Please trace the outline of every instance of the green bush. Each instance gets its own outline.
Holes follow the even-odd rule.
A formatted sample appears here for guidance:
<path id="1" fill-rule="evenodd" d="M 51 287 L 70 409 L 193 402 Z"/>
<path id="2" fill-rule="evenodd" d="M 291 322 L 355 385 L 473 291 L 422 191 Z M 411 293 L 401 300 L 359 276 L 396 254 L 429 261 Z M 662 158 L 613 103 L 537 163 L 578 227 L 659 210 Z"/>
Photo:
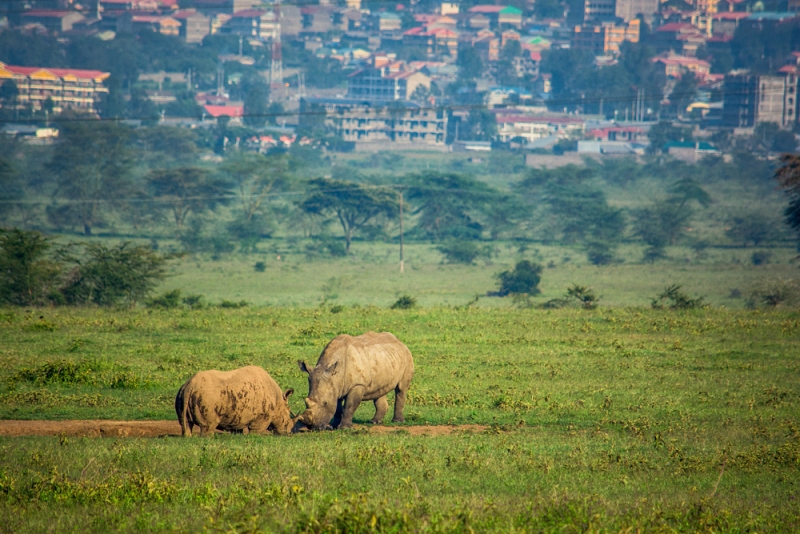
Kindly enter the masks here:
<path id="1" fill-rule="evenodd" d="M 692 309 L 701 306 L 703 302 L 703 297 L 692 298 L 680 291 L 681 286 L 677 285 L 672 285 L 665 288 L 663 292 L 651 300 L 651 306 L 655 309 L 661 309 L 668 307 L 671 309 Z"/>
<path id="2" fill-rule="evenodd" d="M 607 265 L 613 263 L 615 259 L 614 256 L 614 250 L 613 246 L 605 242 L 594 241 L 587 244 L 586 248 L 587 258 L 590 263 L 594 265 Z"/>
<path id="3" fill-rule="evenodd" d="M 592 289 L 584 286 L 580 286 L 574 283 L 567 291 L 566 296 L 569 298 L 576 299 L 584 309 L 593 309 L 597 307 L 599 299 L 594 293 Z"/>
<path id="4" fill-rule="evenodd" d="M 186 296 L 182 300 L 183 304 L 192 309 L 196 310 L 205 308 L 206 306 L 203 295 L 195 294 Z"/>
<path id="5" fill-rule="evenodd" d="M 68 304 L 93 304 L 101 306 L 112 306 L 120 304 L 131 306 L 145 299 L 164 276 L 167 257 L 153 251 L 150 247 L 127 242 L 116 246 L 108 247 L 104 245 L 92 243 L 77 245 L 64 250 L 62 254 L 66 261 L 74 266 L 61 290 Z M 76 249 L 82 254 L 75 254 Z"/>
<path id="6" fill-rule="evenodd" d="M 62 300 L 56 289 L 61 269 L 60 264 L 48 258 L 47 254 L 51 247 L 51 242 L 39 232 L 15 229 L 7 230 L 0 229 L 0 303 L 22 306 L 39 305 L 52 301 L 58 303 Z"/>
<path id="7" fill-rule="evenodd" d="M 527 260 L 522 260 L 516 264 L 514 269 L 510 271 L 504 271 L 498 274 L 499 285 L 498 296 L 517 295 L 535 295 L 541 293 L 538 287 L 542 270 L 542 266 Z"/>
<path id="8" fill-rule="evenodd" d="M 219 307 L 224 308 L 230 308 L 234 309 L 246 307 L 250 304 L 246 300 L 242 300 L 238 302 L 226 300 L 220 301 Z"/>
<path id="9" fill-rule="evenodd" d="M 416 299 L 408 295 L 402 295 L 392 304 L 391 309 L 411 309 L 416 307 L 417 303 Z"/>
<path id="10" fill-rule="evenodd" d="M 440 245 L 436 248 L 445 256 L 447 263 L 471 264 L 479 257 L 489 257 L 489 251 L 485 248 L 479 247 L 474 241 L 466 240 L 451 240 Z"/>
<path id="11" fill-rule="evenodd" d="M 254 270 L 257 272 L 265 272 L 266 268 L 266 263 L 262 261 L 258 261 L 260 262 L 256 262 L 254 266 Z"/>
<path id="12" fill-rule="evenodd" d="M 173 309 L 178 307 L 181 303 L 181 291 L 178 289 L 172 291 L 166 292 L 147 301 L 146 303 L 147 307 L 154 308 Z"/>

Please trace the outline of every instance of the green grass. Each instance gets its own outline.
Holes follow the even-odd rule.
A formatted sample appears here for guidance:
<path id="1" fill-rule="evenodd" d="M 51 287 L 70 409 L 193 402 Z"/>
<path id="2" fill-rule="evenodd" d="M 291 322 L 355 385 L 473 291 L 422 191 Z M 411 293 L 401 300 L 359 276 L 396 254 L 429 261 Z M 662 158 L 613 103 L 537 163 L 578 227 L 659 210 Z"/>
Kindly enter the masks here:
<path id="1" fill-rule="evenodd" d="M 595 311 L 565 310 L 425 308 L 405 311 L 366 306 L 331 313 L 326 309 L 250 308 L 191 311 L 3 310 L 0 319 L 0 417 L 48 419 L 83 418 L 157 419 L 174 417 L 171 403 L 180 384 L 196 370 L 257 364 L 267 369 L 282 387 L 295 387 L 291 408 L 301 410 L 307 381 L 294 362 L 300 357 L 312 361 L 335 333 L 391 330 L 413 350 L 417 370 L 406 411 L 407 424 L 483 423 L 490 426 L 488 433 L 414 437 L 402 432 L 384 436 L 341 431 L 291 436 L 218 436 L 212 439 L 134 439 L 0 438 L 0 523 L 7 531 L 80 530 L 358 531 L 615 531 L 631 527 L 649 531 L 798 531 L 800 465 L 800 359 L 800 316 L 797 312 L 712 309 L 678 312 L 631 308 L 601 308 Z M 362 406 L 355 422 L 371 418 L 371 406 Z"/>
<path id="2" fill-rule="evenodd" d="M 679 283 L 688 294 L 702 296 L 713 306 L 744 307 L 744 300 L 729 298 L 734 288 L 745 296 L 755 283 L 766 278 L 798 278 L 797 265 L 789 262 L 798 252 L 788 248 L 709 248 L 698 252 L 686 247 L 671 247 L 666 251 L 671 260 L 647 264 L 641 263 L 644 247 L 624 244 L 616 253 L 622 262 L 600 267 L 588 264 L 585 252 L 579 248 L 559 246 L 530 245 L 522 253 L 517 243 L 497 243 L 495 255 L 490 260 L 480 259 L 472 266 L 442 264 L 442 255 L 433 245 L 413 244 L 405 246 L 406 272 L 400 274 L 397 244 L 354 242 L 351 258 L 310 260 L 296 249 L 277 240 L 261 245 L 265 252 L 251 255 L 233 254 L 219 261 L 211 262 L 188 257 L 175 263 L 170 277 L 162 283 L 159 292 L 180 288 L 184 294 L 201 293 L 213 304 L 224 300 L 245 300 L 258 306 L 317 306 L 324 300 L 332 304 L 389 306 L 402 294 L 412 295 L 423 306 L 460 306 L 497 288 L 496 273 L 510 268 L 521 259 L 531 259 L 545 266 L 540 287 L 542 293 L 535 301 L 540 303 L 561 296 L 572 283 L 593 287 L 603 306 L 645 306 L 668 285 Z M 772 253 L 770 264 L 756 267 L 750 263 L 754 250 L 766 250 Z M 477 306 L 503 308 L 510 306 L 510 299 L 482 298 Z M 253 265 L 261 260 L 266 264 L 265 272 L 256 272 Z"/>

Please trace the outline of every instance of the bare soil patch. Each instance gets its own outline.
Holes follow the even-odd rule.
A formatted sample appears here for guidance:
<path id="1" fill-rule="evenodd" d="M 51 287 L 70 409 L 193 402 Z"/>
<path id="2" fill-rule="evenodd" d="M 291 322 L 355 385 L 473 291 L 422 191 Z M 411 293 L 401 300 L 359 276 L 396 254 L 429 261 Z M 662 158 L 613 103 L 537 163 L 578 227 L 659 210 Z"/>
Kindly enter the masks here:
<path id="1" fill-rule="evenodd" d="M 23 436 L 58 436 L 81 437 L 152 437 L 179 436 L 181 432 L 180 426 L 176 420 L 130 421 L 90 420 L 69 420 L 57 421 L 35 420 L 0 420 L 0 436 L 16 437 Z M 368 426 L 356 425 L 356 429 L 367 429 L 369 434 L 382 435 L 400 431 L 408 432 L 412 436 L 428 435 L 435 436 L 449 435 L 455 432 L 483 432 L 487 427 L 483 425 L 467 424 L 465 425 L 426 425 L 404 426 Z"/>

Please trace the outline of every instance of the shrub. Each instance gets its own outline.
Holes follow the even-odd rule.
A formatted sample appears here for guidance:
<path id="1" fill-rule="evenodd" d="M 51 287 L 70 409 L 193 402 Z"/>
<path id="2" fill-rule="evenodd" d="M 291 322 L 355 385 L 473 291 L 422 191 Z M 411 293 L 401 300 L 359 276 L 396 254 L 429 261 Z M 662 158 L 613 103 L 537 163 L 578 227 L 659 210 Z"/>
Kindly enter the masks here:
<path id="1" fill-rule="evenodd" d="M 155 308 L 172 309 L 177 308 L 181 303 L 181 292 L 178 288 L 172 291 L 166 292 L 147 301 L 147 307 Z"/>
<path id="2" fill-rule="evenodd" d="M 401 295 L 393 305 L 392 303 L 391 309 L 410 309 L 416 307 L 417 303 L 416 299 L 408 295 Z"/>
<path id="3" fill-rule="evenodd" d="M 584 309 L 593 309 L 597 307 L 599 299 L 594 293 L 592 289 L 584 286 L 580 286 L 574 283 L 567 291 L 566 296 L 578 300 Z"/>
<path id="4" fill-rule="evenodd" d="M 440 245 L 436 248 L 445 256 L 445 260 L 449 263 L 471 264 L 479 257 L 484 256 L 488 256 L 488 251 L 478 246 L 474 241 L 464 240 L 451 240 Z"/>
<path id="5" fill-rule="evenodd" d="M 590 263 L 594 265 L 607 265 L 614 262 L 614 252 L 613 248 L 610 244 L 603 242 L 590 242 L 586 247 L 587 258 Z"/>
<path id="6" fill-rule="evenodd" d="M 751 261 L 753 265 L 757 266 L 761 265 L 765 265 L 769 263 L 772 255 L 771 252 L 765 251 L 755 251 L 751 256 Z"/>
<path id="7" fill-rule="evenodd" d="M 202 309 L 206 307 L 203 295 L 195 294 L 189 295 L 182 299 L 183 304 L 192 309 Z"/>
<path id="8" fill-rule="evenodd" d="M 250 304 L 244 300 L 238 302 L 223 300 L 219 305 L 219 307 L 224 308 L 233 308 L 233 309 L 246 307 Z"/>
<path id="9" fill-rule="evenodd" d="M 4 303 L 21 306 L 44 304 L 49 300 L 57 303 L 62 300 L 54 289 L 60 274 L 61 265 L 47 258 L 47 253 L 51 247 L 50 241 L 38 232 L 13 229 L 11 230 L 0 230 L 0 303 Z"/>
<path id="10" fill-rule="evenodd" d="M 156 285 L 165 275 L 164 267 L 168 258 L 154 251 L 150 247 L 127 242 L 111 247 L 100 244 L 85 244 L 65 249 L 62 253 L 66 261 L 75 265 L 61 289 L 68 304 L 94 304 L 102 306 L 111 306 L 123 303 L 131 306 L 146 298 Z M 83 254 L 78 256 L 71 253 L 77 248 L 83 248 Z"/>
<path id="11" fill-rule="evenodd" d="M 752 287 L 749 293 L 747 301 L 747 305 L 752 308 L 760 306 L 773 307 L 788 306 L 792 307 L 800 305 L 800 283 L 793 279 L 768 279 Z"/>
<path id="12" fill-rule="evenodd" d="M 541 265 L 532 262 L 528 260 L 523 260 L 518 262 L 513 270 L 509 271 L 503 271 L 497 275 L 499 282 L 499 289 L 497 293 L 499 296 L 516 295 L 535 295 L 540 293 L 538 286 L 542 269 Z"/>
<path id="13" fill-rule="evenodd" d="M 335 305 L 330 308 L 330 313 L 333 314 L 337 314 L 343 311 L 344 310 L 344 306 L 340 305 Z"/>
<path id="14" fill-rule="evenodd" d="M 651 306 L 655 309 L 662 309 L 666 306 L 672 309 L 692 309 L 702 305 L 703 297 L 692 298 L 680 291 L 681 286 L 677 285 L 670 285 L 660 294 L 651 300 Z"/>
<path id="15" fill-rule="evenodd" d="M 63 383 L 68 384 L 79 384 L 91 382 L 91 378 L 92 368 L 89 362 L 85 361 L 74 362 L 66 360 L 49 360 L 35 368 L 25 368 L 19 371 L 14 380 L 23 380 L 33 382 L 40 384 Z"/>
<path id="16" fill-rule="evenodd" d="M 658 260 L 666 257 L 665 250 L 663 246 L 649 246 L 645 251 L 643 255 L 643 262 L 648 263 L 653 263 Z"/>
<path id="17" fill-rule="evenodd" d="M 257 272 L 265 272 L 266 268 L 266 263 L 262 261 L 258 261 L 260 262 L 256 262 L 254 266 L 254 270 Z"/>

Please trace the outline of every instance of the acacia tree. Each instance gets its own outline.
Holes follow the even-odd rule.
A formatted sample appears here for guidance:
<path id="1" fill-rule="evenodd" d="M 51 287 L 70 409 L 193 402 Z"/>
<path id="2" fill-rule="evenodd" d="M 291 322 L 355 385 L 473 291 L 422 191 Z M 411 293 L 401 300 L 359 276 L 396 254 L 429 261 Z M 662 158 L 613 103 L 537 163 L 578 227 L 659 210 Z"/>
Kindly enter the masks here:
<path id="1" fill-rule="evenodd" d="M 781 157 L 781 165 L 776 171 L 775 176 L 781 188 L 784 189 L 789 197 L 789 204 L 785 210 L 786 221 L 789 226 L 800 234 L 800 156 L 791 154 L 787 154 Z"/>
<path id="2" fill-rule="evenodd" d="M 392 219 L 398 216 L 398 198 L 395 192 L 387 188 L 373 187 L 356 183 L 323 178 L 309 181 L 309 193 L 306 199 L 300 205 L 301 210 L 307 213 L 322 216 L 336 216 L 341 225 L 346 241 L 345 252 L 349 253 L 354 232 L 364 227 L 381 216 Z"/>
<path id="3" fill-rule="evenodd" d="M 267 204 L 270 194 L 281 190 L 288 184 L 289 161 L 284 155 L 267 157 L 254 153 L 240 153 L 221 164 L 220 170 L 236 192 L 241 208 L 240 214 L 229 226 L 229 231 L 239 239 L 243 247 L 254 250 L 261 236 L 267 232 L 269 226 Z"/>
<path id="4" fill-rule="evenodd" d="M 228 200 L 227 195 L 227 188 L 224 181 L 210 177 L 209 171 L 194 167 L 179 167 L 172 169 L 159 169 L 151 171 L 147 181 L 149 189 L 154 199 L 164 203 L 170 209 L 176 228 L 176 232 L 179 238 L 182 234 L 186 219 L 190 212 L 196 214 L 215 209 L 217 205 L 224 203 Z"/>
<path id="5" fill-rule="evenodd" d="M 48 212 L 48 217 L 57 217 L 66 222 L 82 224 L 85 235 L 91 235 L 93 227 L 102 220 L 107 210 L 117 204 L 131 189 L 131 173 L 134 161 L 134 154 L 128 145 L 129 129 L 114 123 L 88 120 L 65 122 L 61 129 L 60 137 L 47 168 L 56 175 L 57 185 L 54 197 L 55 203 Z"/>

